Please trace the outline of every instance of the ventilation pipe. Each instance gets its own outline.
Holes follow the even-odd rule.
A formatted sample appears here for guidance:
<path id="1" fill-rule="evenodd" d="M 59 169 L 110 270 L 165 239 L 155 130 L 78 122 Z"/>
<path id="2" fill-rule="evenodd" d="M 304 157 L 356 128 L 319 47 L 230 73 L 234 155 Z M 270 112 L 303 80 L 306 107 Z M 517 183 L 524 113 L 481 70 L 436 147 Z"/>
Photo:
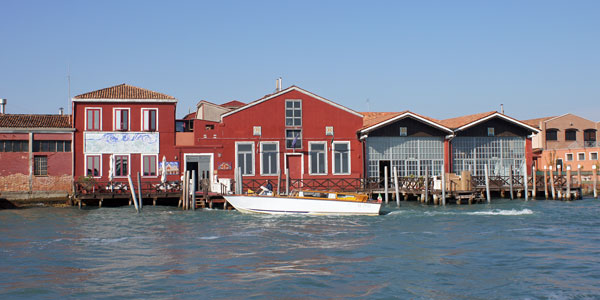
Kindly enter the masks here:
<path id="1" fill-rule="evenodd" d="M 504 114 L 504 109 L 503 104 L 499 105 L 501 106 L 501 114 Z"/>
<path id="2" fill-rule="evenodd" d="M 59 115 L 62 115 L 60 116 L 64 115 L 64 109 L 65 108 L 61 107 L 59 109 Z"/>
<path id="3" fill-rule="evenodd" d="M 2 98 L 1 100 L 0 98 L 0 114 L 4 114 L 6 113 L 5 111 L 5 107 L 7 103 L 7 99 Z"/>

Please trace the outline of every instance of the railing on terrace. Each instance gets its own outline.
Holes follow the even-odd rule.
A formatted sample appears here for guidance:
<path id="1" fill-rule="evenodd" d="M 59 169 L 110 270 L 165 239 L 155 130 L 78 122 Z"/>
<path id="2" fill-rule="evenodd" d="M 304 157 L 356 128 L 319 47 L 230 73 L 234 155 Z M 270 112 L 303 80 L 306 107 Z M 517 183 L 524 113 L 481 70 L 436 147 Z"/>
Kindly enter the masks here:
<path id="1" fill-rule="evenodd" d="M 290 191 L 296 189 L 319 190 L 338 191 L 342 192 L 359 191 L 363 191 L 363 179 L 359 178 L 342 178 L 338 179 L 291 179 L 289 185 Z M 261 191 L 260 187 L 265 185 L 265 179 L 243 179 L 242 184 L 245 193 L 249 189 L 257 193 Z M 282 178 L 280 189 L 279 188 L 280 193 L 285 193 L 286 185 L 286 181 Z M 274 192 L 277 192 L 277 181 L 270 180 Z"/>
<path id="2" fill-rule="evenodd" d="M 79 180 L 74 182 L 75 192 L 76 195 L 92 194 L 131 194 L 128 182 L 120 181 L 101 181 L 90 179 L 86 179 L 84 180 Z M 141 190 L 142 194 L 153 194 L 172 193 L 181 192 L 181 181 L 167 181 L 165 184 L 158 180 L 151 181 L 149 180 L 142 180 L 141 185 Z M 138 193 L 139 185 L 138 187 L 137 180 L 134 184 L 135 191 Z"/>
<path id="3" fill-rule="evenodd" d="M 398 177 L 398 186 L 400 190 L 421 191 L 425 190 L 425 177 Z M 377 178 L 368 178 L 366 188 L 369 190 L 381 190 L 385 188 L 385 179 Z M 395 189 L 394 179 L 388 179 L 388 188 L 389 192 L 393 192 Z M 433 189 L 434 177 L 429 177 L 428 184 L 430 192 Z"/>

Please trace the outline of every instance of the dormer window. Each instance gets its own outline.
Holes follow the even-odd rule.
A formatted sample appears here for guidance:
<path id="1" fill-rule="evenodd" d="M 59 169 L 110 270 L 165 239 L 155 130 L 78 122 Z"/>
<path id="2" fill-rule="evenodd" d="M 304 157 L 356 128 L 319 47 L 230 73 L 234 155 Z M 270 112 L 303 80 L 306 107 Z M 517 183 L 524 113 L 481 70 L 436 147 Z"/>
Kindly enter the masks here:
<path id="1" fill-rule="evenodd" d="M 399 130 L 399 136 L 407 136 L 407 127 L 400 127 Z"/>
<path id="2" fill-rule="evenodd" d="M 114 126 L 114 130 L 119 131 L 125 131 L 129 130 L 129 109 L 115 109 L 114 112 L 114 119 L 115 121 Z"/>

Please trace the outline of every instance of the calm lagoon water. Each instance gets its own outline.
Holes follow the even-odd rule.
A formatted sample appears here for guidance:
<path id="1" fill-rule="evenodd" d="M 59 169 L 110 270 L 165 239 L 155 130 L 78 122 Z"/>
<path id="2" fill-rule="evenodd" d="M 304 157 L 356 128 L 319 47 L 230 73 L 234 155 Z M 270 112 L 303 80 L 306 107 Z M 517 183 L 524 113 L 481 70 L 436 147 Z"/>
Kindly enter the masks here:
<path id="1" fill-rule="evenodd" d="M 79 210 L 75 208 L 38 208 L 0 211 L 0 299 L 55 299 L 59 298 L 114 299 L 128 298 L 151 299 L 305 299 L 309 298 L 410 299 L 600 299 L 600 200 L 587 199 L 576 202 L 499 200 L 490 205 L 434 207 L 402 202 L 400 209 L 392 205 L 385 207 L 388 214 L 377 217 L 331 217 L 246 215 L 233 211 L 210 210 L 182 211 L 172 207 L 145 207 L 143 213 L 137 215 L 132 207 L 107 208 Z"/>

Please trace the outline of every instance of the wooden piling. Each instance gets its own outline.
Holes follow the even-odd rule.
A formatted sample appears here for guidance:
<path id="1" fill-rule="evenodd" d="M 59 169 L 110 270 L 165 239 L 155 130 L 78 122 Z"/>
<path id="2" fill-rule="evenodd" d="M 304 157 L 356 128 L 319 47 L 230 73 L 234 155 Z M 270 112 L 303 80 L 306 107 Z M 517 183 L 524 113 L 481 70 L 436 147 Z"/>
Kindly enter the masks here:
<path id="1" fill-rule="evenodd" d="M 142 189 L 142 183 L 140 173 L 141 172 L 137 172 L 138 189 L 139 201 L 139 207 L 141 211 L 143 207 Z"/>
<path id="2" fill-rule="evenodd" d="M 598 199 L 597 184 L 597 180 L 598 182 L 597 176 L 598 178 L 597 171 L 598 173 L 596 164 L 592 166 L 593 184 L 593 190 L 594 198 Z"/>
<path id="3" fill-rule="evenodd" d="M 567 166 L 566 171 L 567 181 L 566 179 L 567 184 L 567 188 L 565 198 L 567 201 L 571 200 L 571 165 Z"/>
<path id="4" fill-rule="evenodd" d="M 395 167 L 393 167 L 394 182 L 395 188 L 395 194 L 397 206 L 400 206 L 400 198 L 398 182 L 398 177 L 397 168 Z"/>
<path id="5" fill-rule="evenodd" d="M 277 195 L 280 195 L 281 178 L 281 169 L 278 169 L 277 172 L 278 176 L 277 183 Z"/>
<path id="6" fill-rule="evenodd" d="M 551 187 L 552 199 L 555 200 L 556 200 L 556 191 L 554 181 L 553 167 L 551 166 L 549 166 L 550 180 Z"/>
<path id="7" fill-rule="evenodd" d="M 195 210 L 196 208 L 196 197 L 195 199 L 196 191 L 196 172 L 194 169 L 192 172 L 191 179 L 192 177 L 191 190 L 191 204 L 192 210 Z M 205 187 L 203 188 L 207 188 L 209 187 Z"/>
<path id="8" fill-rule="evenodd" d="M 442 174 L 441 178 L 442 178 L 441 186 L 442 192 L 441 190 L 442 196 L 442 205 L 445 206 L 446 204 L 446 193 L 445 188 L 446 190 L 445 169 L 445 162 L 442 166 L 441 174 Z"/>
<path id="9" fill-rule="evenodd" d="M 534 201 L 537 194 L 537 174 L 535 162 L 534 162 L 532 166 L 532 192 L 531 197 Z"/>
<path id="10" fill-rule="evenodd" d="M 488 169 L 487 162 L 484 166 L 485 179 L 486 195 L 488 204 L 489 203 L 491 202 L 491 197 L 490 193 L 489 180 Z"/>
<path id="11" fill-rule="evenodd" d="M 132 180 L 130 175 L 127 176 L 133 201 L 136 211 L 137 212 L 139 213 L 139 209 L 138 204 L 136 197 L 135 191 Z"/>
<path id="12" fill-rule="evenodd" d="M 548 187 L 547 166 L 544 166 L 544 191 L 545 199 L 547 200 L 549 196 L 548 193 Z"/>
<path id="13" fill-rule="evenodd" d="M 289 195 L 290 182 L 289 173 L 289 168 L 286 168 L 285 172 L 286 180 L 286 195 Z"/>
<path id="14" fill-rule="evenodd" d="M 384 168 L 384 188 L 385 198 L 385 202 L 387 205 L 389 201 L 388 190 L 388 168 L 386 165 Z"/>
<path id="15" fill-rule="evenodd" d="M 559 199 L 563 199 L 562 190 L 562 186 L 559 190 L 559 188 L 557 188 L 557 198 Z M 557 165 L 557 176 L 558 178 L 562 177 L 562 169 L 560 165 Z"/>
<path id="16" fill-rule="evenodd" d="M 523 171 L 523 183 L 524 187 L 525 201 L 528 201 L 528 172 L 527 167 L 525 162 L 522 169 Z"/>
<path id="17" fill-rule="evenodd" d="M 514 192 L 513 183 L 514 179 L 513 174 L 513 167 L 511 164 L 510 169 L 509 187 L 510 197 L 511 198 L 509 199 L 514 200 Z"/>
<path id="18" fill-rule="evenodd" d="M 426 165 L 425 170 L 425 180 L 424 182 L 425 186 L 424 193 L 425 191 L 424 199 L 425 203 L 429 203 L 429 179 L 428 168 Z"/>
<path id="19" fill-rule="evenodd" d="M 581 190 L 583 190 L 582 178 L 581 174 L 581 170 L 582 166 L 579 164 L 578 163 L 577 171 L 578 183 Z"/>

